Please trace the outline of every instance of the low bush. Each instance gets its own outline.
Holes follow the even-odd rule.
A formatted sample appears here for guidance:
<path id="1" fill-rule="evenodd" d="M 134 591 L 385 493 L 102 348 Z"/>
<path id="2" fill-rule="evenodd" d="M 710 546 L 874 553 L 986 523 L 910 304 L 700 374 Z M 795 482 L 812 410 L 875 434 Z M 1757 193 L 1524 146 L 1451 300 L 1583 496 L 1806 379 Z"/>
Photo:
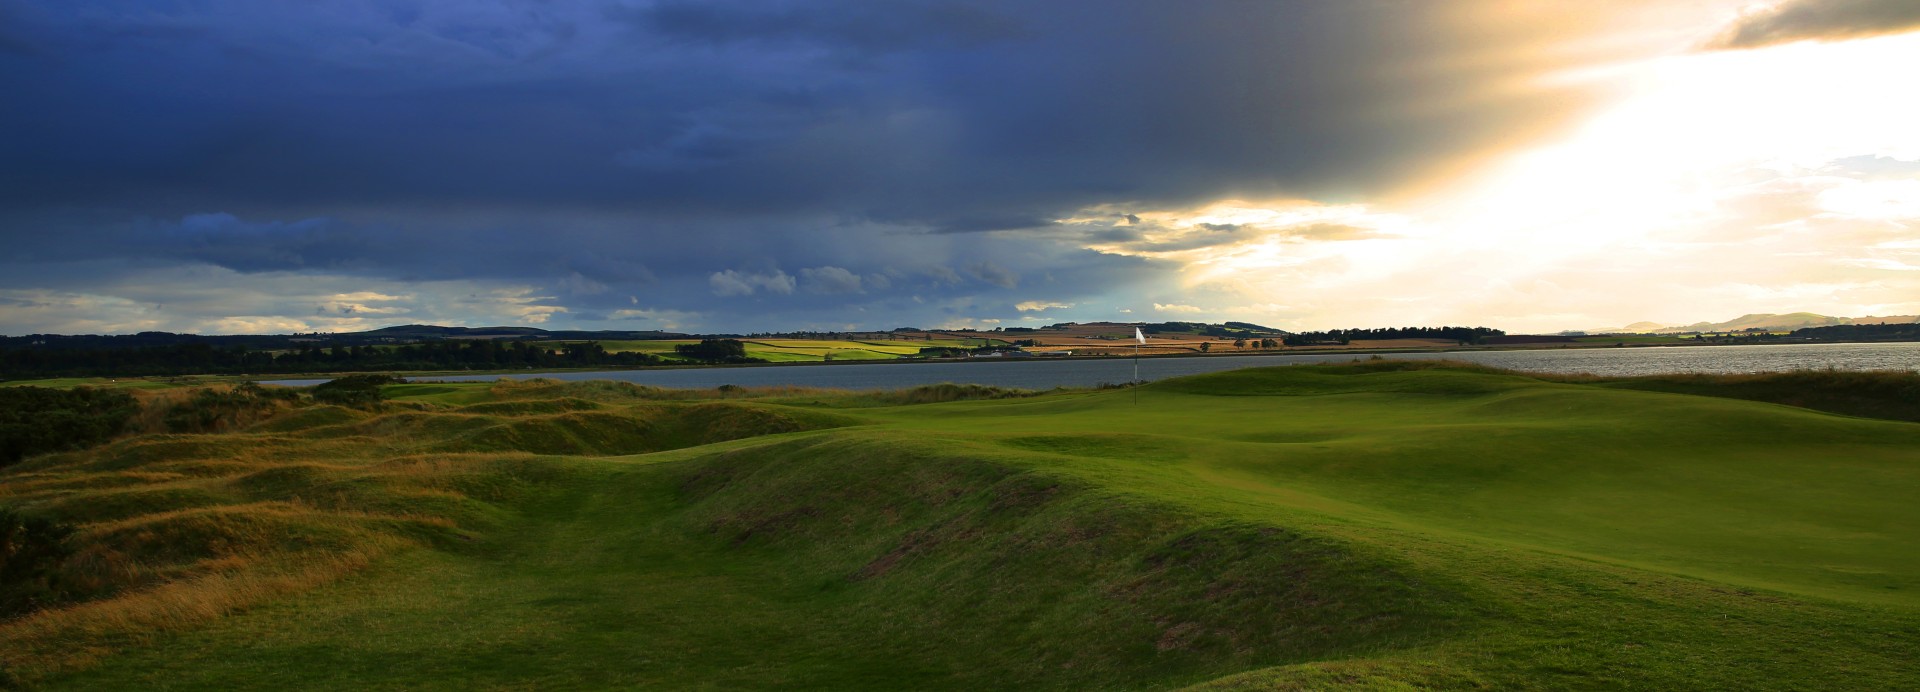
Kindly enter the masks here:
<path id="1" fill-rule="evenodd" d="M 64 600 L 59 575 L 60 564 L 72 553 L 66 539 L 74 533 L 71 527 L 38 517 L 27 516 L 0 506 L 0 618 L 7 618 L 40 609 Z"/>
<path id="2" fill-rule="evenodd" d="M 390 384 L 403 384 L 406 380 L 391 375 L 377 374 L 360 374 L 341 377 L 313 387 L 312 394 L 315 401 L 320 403 L 359 408 L 377 408 L 385 399 L 380 387 Z"/>
<path id="3" fill-rule="evenodd" d="M 128 421 L 139 409 L 134 398 L 125 392 L 84 387 L 66 390 L 27 386 L 0 388 L 0 467 L 13 464 L 33 455 L 85 447 L 105 442 L 124 430 Z"/>
<path id="4" fill-rule="evenodd" d="M 1041 392 L 974 384 L 964 384 L 942 383 L 883 393 L 878 398 L 889 403 L 912 404 L 935 403 L 966 400 L 1019 398 L 1035 396 Z"/>
<path id="5" fill-rule="evenodd" d="M 279 387 L 263 387 L 255 383 L 249 382 L 229 389 L 209 388 L 199 390 L 186 400 L 174 404 L 166 410 L 163 419 L 166 430 L 177 433 L 200 433 L 215 432 L 240 427 L 260 419 L 281 406 L 296 403 L 300 397 L 297 390 Z"/>
<path id="6" fill-rule="evenodd" d="M 713 363 L 745 363 L 766 362 L 762 359 L 748 356 L 744 343 L 735 339 L 704 339 L 697 344 L 680 344 L 675 346 L 676 353 L 684 358 Z"/>

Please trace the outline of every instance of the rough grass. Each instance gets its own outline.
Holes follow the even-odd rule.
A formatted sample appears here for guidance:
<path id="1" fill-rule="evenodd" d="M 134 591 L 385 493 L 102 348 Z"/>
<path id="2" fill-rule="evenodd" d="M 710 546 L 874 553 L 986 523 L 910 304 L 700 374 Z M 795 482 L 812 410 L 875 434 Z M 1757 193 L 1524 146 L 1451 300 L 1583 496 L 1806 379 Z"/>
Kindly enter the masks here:
<path id="1" fill-rule="evenodd" d="M 0 625 L 0 668 L 17 681 L 52 688 L 619 688 L 1216 689 L 1909 689 L 1920 685 L 1920 426 L 1731 399 L 1650 391 L 1649 381 L 1560 381 L 1432 362 L 1366 363 L 1224 372 L 1119 391 L 1039 393 L 951 384 L 892 393 L 727 389 L 673 392 L 619 383 L 520 382 L 388 387 L 397 404 L 379 413 L 306 405 L 219 433 L 142 435 L 90 450 L 43 456 L 0 474 L 0 504 L 76 526 L 74 558 L 60 564 L 72 601 Z M 1722 395 L 1752 385 L 1738 379 L 1685 382 Z M 1849 385 L 1783 379 L 1769 391 Z"/>
<path id="2" fill-rule="evenodd" d="M 750 403 L 652 403 L 605 412 L 597 400 L 646 400 L 630 392 L 588 384 L 557 387 L 569 395 L 538 400 L 509 385 L 501 399 L 441 413 L 403 409 L 377 413 L 328 406 L 274 407 L 273 414 L 226 419 L 212 429 L 246 429 L 223 434 L 142 434 L 91 450 L 46 456 L 29 461 L 0 478 L 0 503 L 78 527 L 75 554 L 58 567 L 70 604 L 0 625 L 0 661 L 12 675 L 36 676 L 86 665 L 105 651 L 237 612 L 268 599 L 313 588 L 409 548 L 471 540 L 473 531 L 498 525 L 501 503 L 517 499 L 525 487 L 557 473 L 550 465 L 530 462 L 524 451 L 625 454 L 853 422 L 841 416 L 804 410 L 785 412 Z M 206 399 L 193 392 L 168 392 L 148 400 L 151 423 L 163 430 L 166 412 Z M 231 389 L 206 390 L 225 397 Z"/>

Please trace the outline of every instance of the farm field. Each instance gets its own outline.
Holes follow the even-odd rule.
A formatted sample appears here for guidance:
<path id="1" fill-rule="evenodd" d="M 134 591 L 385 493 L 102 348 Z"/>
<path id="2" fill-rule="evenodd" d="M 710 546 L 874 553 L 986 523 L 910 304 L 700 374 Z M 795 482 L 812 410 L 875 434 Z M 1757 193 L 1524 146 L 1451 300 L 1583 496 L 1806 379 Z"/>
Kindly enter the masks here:
<path id="1" fill-rule="evenodd" d="M 1332 350 L 1355 349 L 1448 349 L 1461 345 L 1456 341 L 1444 339 L 1423 339 L 1409 338 L 1400 339 L 1353 340 L 1348 344 L 1325 344 L 1295 347 L 1289 347 L 1289 350 Z"/>
<path id="2" fill-rule="evenodd" d="M 989 343 L 1004 344 L 1003 340 L 973 339 L 941 339 L 908 341 L 864 340 L 745 339 L 741 339 L 749 356 L 773 362 L 818 362 L 828 360 L 865 360 L 888 359 L 917 354 L 921 348 L 936 347 L 971 348 Z M 600 343 L 611 352 L 643 352 L 673 358 L 676 345 L 697 343 L 697 340 L 643 340 L 639 341 L 605 341 Z"/>
<path id="3" fill-rule="evenodd" d="M 1588 336 L 1575 338 L 1575 342 L 1590 344 L 1606 344 L 1621 343 L 1638 345 L 1643 344 L 1664 344 L 1681 345 L 1698 342 L 1692 339 L 1675 336 L 1645 335 L 1620 335 L 1618 336 Z"/>
<path id="4" fill-rule="evenodd" d="M 115 389 L 158 390 L 236 382 L 244 378 L 233 376 L 209 375 L 169 377 L 77 377 L 14 381 L 0 381 L 0 387 L 13 386 L 35 386 L 53 388 L 89 387 Z"/>
<path id="5" fill-rule="evenodd" d="M 951 384 L 882 394 L 812 390 L 662 390 L 610 382 L 388 385 L 379 411 L 303 403 L 255 411 L 226 433 L 146 435 L 0 469 L 0 506 L 75 526 L 75 557 L 55 573 L 92 589 L 67 604 L 0 623 L 0 670 L 12 681 L 51 689 L 617 687 L 901 689 L 1507 689 L 1511 688 L 1908 689 L 1920 686 L 1920 436 L 1920 425 L 1715 396 L 1716 380 L 1686 379 L 1691 395 L 1638 389 L 1675 383 L 1553 381 L 1456 364 L 1389 361 L 1242 370 L 1161 381 L 1134 389 L 1032 393 Z"/>

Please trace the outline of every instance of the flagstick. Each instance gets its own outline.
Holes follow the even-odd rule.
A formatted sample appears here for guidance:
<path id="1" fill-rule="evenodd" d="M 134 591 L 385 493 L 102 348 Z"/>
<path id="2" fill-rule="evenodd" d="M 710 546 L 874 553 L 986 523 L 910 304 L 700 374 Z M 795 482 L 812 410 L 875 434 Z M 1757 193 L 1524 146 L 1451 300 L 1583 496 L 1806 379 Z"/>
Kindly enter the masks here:
<path id="1" fill-rule="evenodd" d="M 1138 387 L 1140 383 L 1139 372 L 1139 346 L 1146 344 L 1146 338 L 1140 328 L 1136 326 L 1134 337 L 1135 342 L 1134 351 L 1134 373 L 1132 385 L 1134 405 L 1138 403 Z"/>

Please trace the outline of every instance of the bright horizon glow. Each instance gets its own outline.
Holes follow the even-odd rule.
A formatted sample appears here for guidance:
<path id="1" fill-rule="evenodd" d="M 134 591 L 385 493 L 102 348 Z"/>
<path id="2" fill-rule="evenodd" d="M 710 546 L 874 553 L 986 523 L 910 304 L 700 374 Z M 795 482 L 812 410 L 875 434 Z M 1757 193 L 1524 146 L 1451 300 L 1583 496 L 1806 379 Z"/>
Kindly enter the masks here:
<path id="1" fill-rule="evenodd" d="M 1135 212 L 1161 230 L 1146 234 L 1147 243 L 1088 243 L 1098 251 L 1182 262 L 1187 286 L 1220 288 L 1246 301 L 1307 294 L 1319 296 L 1318 309 L 1370 316 L 1352 321 L 1385 324 L 1484 322 L 1530 331 L 1597 328 L 1647 320 L 1675 323 L 1727 318 L 1750 312 L 1814 311 L 1845 316 L 1920 311 L 1920 252 L 1920 174 L 1909 172 L 1884 180 L 1838 168 L 1844 160 L 1862 157 L 1920 161 L 1920 90 L 1902 86 L 1892 65 L 1920 65 L 1920 33 L 1832 43 L 1797 43 L 1754 50 L 1686 54 L 1555 75 L 1548 81 L 1592 83 L 1624 94 L 1564 137 L 1517 152 L 1417 198 L 1390 205 L 1223 201 L 1196 209 Z M 1252 237 L 1199 247 L 1155 251 L 1152 246 L 1194 236 L 1202 224 L 1236 224 L 1258 229 Z M 1378 231 L 1363 238 L 1317 238 L 1301 228 L 1330 222 Z M 1232 315 L 1206 309 L 1225 318 L 1287 320 L 1286 309 L 1267 315 Z"/>

